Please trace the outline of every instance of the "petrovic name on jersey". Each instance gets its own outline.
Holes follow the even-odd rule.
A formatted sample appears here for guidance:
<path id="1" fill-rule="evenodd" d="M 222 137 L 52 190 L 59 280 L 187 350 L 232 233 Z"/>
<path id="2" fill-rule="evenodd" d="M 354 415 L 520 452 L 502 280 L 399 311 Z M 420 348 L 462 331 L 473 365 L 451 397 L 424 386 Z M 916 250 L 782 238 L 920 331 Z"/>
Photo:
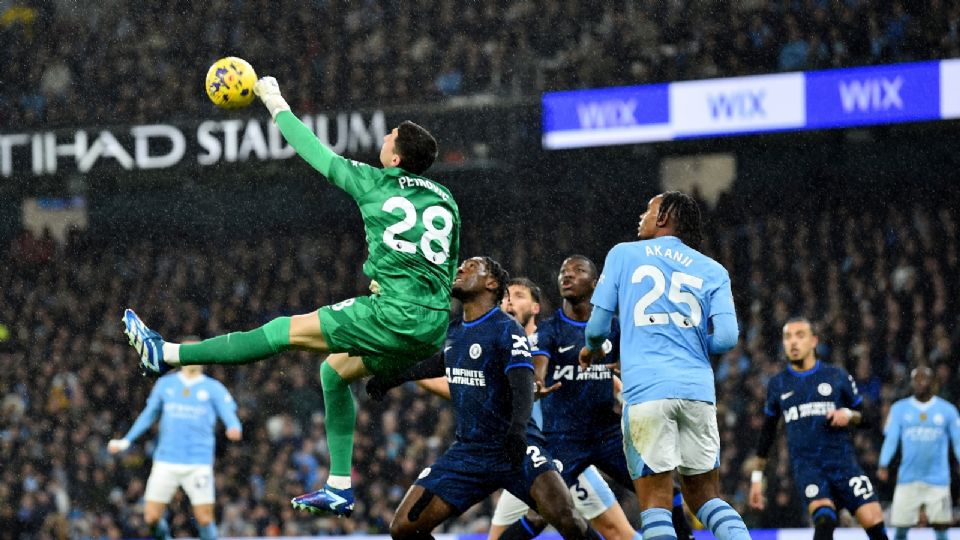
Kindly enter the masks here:
<path id="1" fill-rule="evenodd" d="M 405 189 L 411 187 L 420 187 L 428 189 L 432 191 L 442 198 L 445 202 L 450 197 L 442 190 L 438 188 L 436 184 L 429 180 L 424 178 L 404 176 L 400 176 L 397 179 L 400 189 Z"/>

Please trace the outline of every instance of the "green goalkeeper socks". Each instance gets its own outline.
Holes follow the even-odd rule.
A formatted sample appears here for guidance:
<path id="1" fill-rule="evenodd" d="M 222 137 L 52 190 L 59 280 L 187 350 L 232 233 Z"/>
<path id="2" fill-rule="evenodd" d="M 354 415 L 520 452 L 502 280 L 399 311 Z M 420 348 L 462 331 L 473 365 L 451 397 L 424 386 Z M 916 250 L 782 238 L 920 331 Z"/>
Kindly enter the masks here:
<path id="1" fill-rule="evenodd" d="M 330 475 L 350 477 L 356 416 L 354 399 L 348 383 L 325 361 L 320 368 L 320 375 L 323 391 L 327 440 L 330 456 Z"/>
<path id="2" fill-rule="evenodd" d="M 236 332 L 212 338 L 193 344 L 182 344 L 179 349 L 180 363 L 184 365 L 205 364 L 242 364 L 264 359 L 290 348 L 290 317 L 280 317 L 259 328 L 245 332 Z"/>

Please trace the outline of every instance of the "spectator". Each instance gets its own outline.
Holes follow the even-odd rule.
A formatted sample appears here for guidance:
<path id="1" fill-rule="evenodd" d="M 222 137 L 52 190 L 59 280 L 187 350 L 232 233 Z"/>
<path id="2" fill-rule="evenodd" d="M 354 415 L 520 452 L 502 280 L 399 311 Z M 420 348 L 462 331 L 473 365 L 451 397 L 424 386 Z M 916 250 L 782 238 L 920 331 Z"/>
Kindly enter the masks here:
<path id="1" fill-rule="evenodd" d="M 218 1 L 213 4 L 170 2 L 150 6 L 126 2 L 80 9 L 67 3 L 39 3 L 42 7 L 9 7 L 0 14 L 0 61 L 8 73 L 0 92 L 0 116 L 5 126 L 17 130 L 51 123 L 64 124 L 173 121 L 216 113 L 198 88 L 203 67 L 228 51 L 249 51 L 246 59 L 263 72 L 265 67 L 285 85 L 294 110 L 310 111 L 438 99 L 483 93 L 524 98 L 546 90 L 642 83 L 960 56 L 960 4 L 946 0 L 919 2 L 706 2 L 698 0 L 609 3 L 587 10 L 578 2 L 525 2 L 444 0 L 428 8 L 404 2 L 387 11 L 377 3 L 316 2 L 280 10 L 258 10 L 259 3 Z M 325 32 L 314 31 L 317 20 L 324 20 Z M 194 76 L 198 84 L 184 83 Z"/>
<path id="2" fill-rule="evenodd" d="M 782 71 L 798 71 L 806 68 L 810 46 L 807 41 L 803 39 L 795 23 L 788 26 L 788 36 L 787 41 L 782 47 L 779 54 L 779 69 Z"/>

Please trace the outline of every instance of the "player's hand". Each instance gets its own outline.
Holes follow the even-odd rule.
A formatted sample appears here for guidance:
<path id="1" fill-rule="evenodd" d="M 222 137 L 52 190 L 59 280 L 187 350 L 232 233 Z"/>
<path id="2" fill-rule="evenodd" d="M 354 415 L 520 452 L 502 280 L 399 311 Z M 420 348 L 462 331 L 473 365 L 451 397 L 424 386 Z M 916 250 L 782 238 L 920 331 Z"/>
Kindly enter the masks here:
<path id="1" fill-rule="evenodd" d="M 129 440 L 125 439 L 113 439 L 108 442 L 107 448 L 108 454 L 114 455 L 124 451 L 128 449 L 131 444 Z"/>
<path id="2" fill-rule="evenodd" d="M 579 361 L 580 367 L 584 370 L 588 369 L 592 364 L 600 361 L 604 358 L 605 354 L 601 348 L 592 351 L 585 346 L 584 345 L 579 354 Z"/>
<path id="3" fill-rule="evenodd" d="M 255 84 L 253 89 L 255 95 L 257 95 L 267 108 L 274 120 L 277 114 L 282 111 L 290 111 L 290 107 L 281 95 L 277 81 L 274 77 L 267 76 L 260 79 Z"/>
<path id="4" fill-rule="evenodd" d="M 371 294 L 375 295 L 379 295 L 381 290 L 379 283 L 375 280 L 371 280 L 370 284 L 369 285 L 369 290 Z"/>
<path id="5" fill-rule="evenodd" d="M 228 428 L 226 431 L 226 437 L 231 441 L 240 441 L 242 438 L 242 432 L 240 428 Z"/>
<path id="6" fill-rule="evenodd" d="M 826 418 L 830 426 L 840 428 L 847 427 L 850 423 L 852 416 L 850 409 L 842 408 L 827 413 Z"/>
<path id="7" fill-rule="evenodd" d="M 526 455 L 527 444 L 526 435 L 526 427 L 522 425 L 511 425 L 506 434 L 504 441 L 504 452 L 508 460 L 514 465 L 518 465 L 522 462 Z"/>
<path id="8" fill-rule="evenodd" d="M 563 385 L 559 381 L 550 386 L 546 386 L 544 381 L 536 380 L 534 383 L 534 399 L 538 400 L 554 392 L 559 389 Z"/>
<path id="9" fill-rule="evenodd" d="M 763 489 L 762 482 L 752 482 L 751 485 L 749 495 L 749 506 L 757 510 L 764 510 L 765 506 L 765 498 L 763 494 Z"/>
<path id="10" fill-rule="evenodd" d="M 888 481 L 889 477 L 889 470 L 885 467 L 879 467 L 876 474 L 878 480 L 882 482 Z"/>
<path id="11" fill-rule="evenodd" d="M 615 376 L 620 377 L 621 375 L 621 366 L 620 362 L 604 364 L 604 367 L 611 371 Z"/>

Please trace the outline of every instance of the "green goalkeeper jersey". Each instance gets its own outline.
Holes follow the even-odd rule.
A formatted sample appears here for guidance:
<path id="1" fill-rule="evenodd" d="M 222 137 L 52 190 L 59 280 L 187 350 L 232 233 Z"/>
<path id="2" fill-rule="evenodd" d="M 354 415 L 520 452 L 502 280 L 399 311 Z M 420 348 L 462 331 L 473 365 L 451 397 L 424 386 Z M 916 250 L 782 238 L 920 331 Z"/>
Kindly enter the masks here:
<path id="1" fill-rule="evenodd" d="M 441 310 L 449 310 L 450 294 L 458 263 L 460 226 L 459 209 L 451 194 L 444 186 L 396 167 L 381 169 L 341 157 L 323 144 L 292 112 L 284 111 L 276 115 L 276 123 L 285 138 L 303 159 L 337 186 L 347 192 L 358 204 L 364 224 L 368 254 L 363 266 L 364 274 L 380 283 L 382 296 L 400 299 L 426 307 Z"/>

